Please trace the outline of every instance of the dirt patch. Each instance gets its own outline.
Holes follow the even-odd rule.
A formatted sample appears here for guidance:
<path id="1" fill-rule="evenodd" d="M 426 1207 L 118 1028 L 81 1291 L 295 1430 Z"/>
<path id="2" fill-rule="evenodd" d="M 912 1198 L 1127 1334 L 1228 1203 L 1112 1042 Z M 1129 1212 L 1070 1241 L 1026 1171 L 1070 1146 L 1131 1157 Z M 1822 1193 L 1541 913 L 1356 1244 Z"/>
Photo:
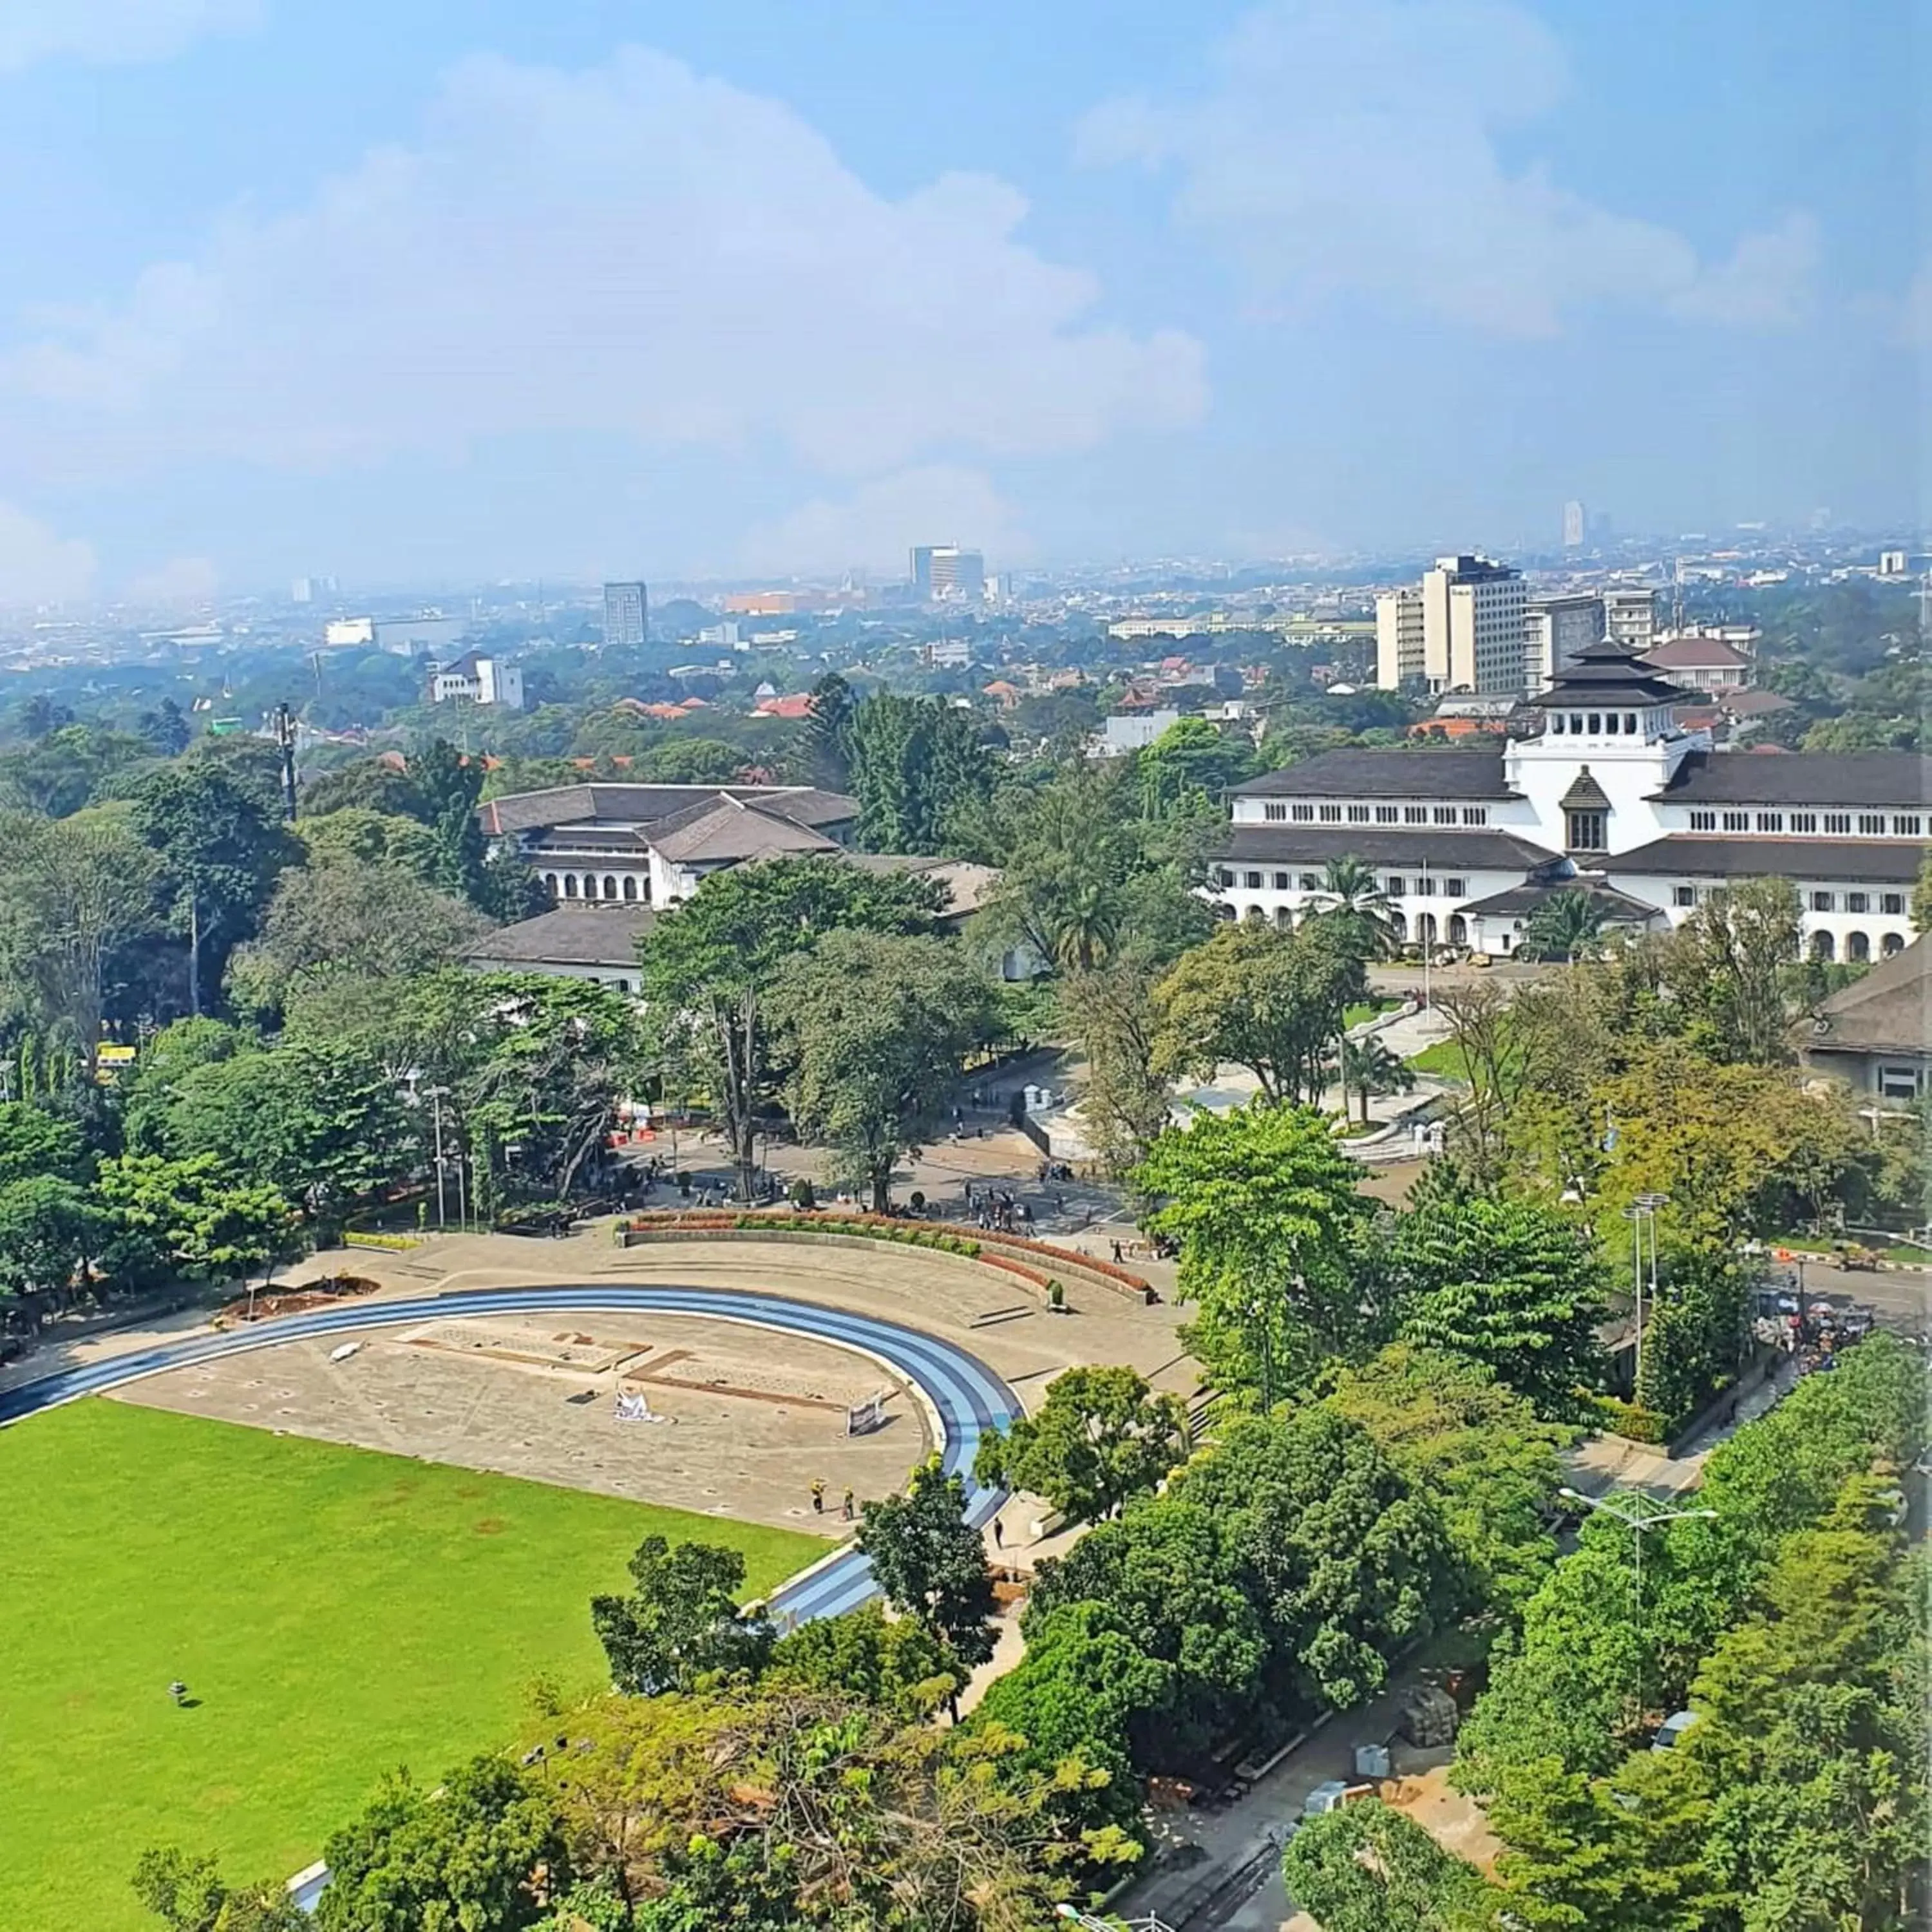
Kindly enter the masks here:
<path id="1" fill-rule="evenodd" d="M 528 1322 L 452 1319 L 412 1328 L 343 1334 L 180 1369 L 129 1385 L 122 1399 L 442 1462 L 785 1527 L 844 1534 L 842 1494 L 849 1485 L 856 1501 L 893 1492 L 928 1449 L 923 1412 L 903 1390 L 890 1394 L 884 1429 L 861 1438 L 844 1435 L 845 1412 L 886 1385 L 886 1372 L 870 1360 L 817 1341 L 687 1316 L 622 1318 L 593 1331 L 560 1323 L 554 1316 Z M 616 1396 L 643 1397 L 646 1416 L 620 1420 Z M 823 1515 L 810 1506 L 813 1481 L 826 1485 Z M 362 1345 L 344 1361 L 329 1359 L 348 1338 Z"/>

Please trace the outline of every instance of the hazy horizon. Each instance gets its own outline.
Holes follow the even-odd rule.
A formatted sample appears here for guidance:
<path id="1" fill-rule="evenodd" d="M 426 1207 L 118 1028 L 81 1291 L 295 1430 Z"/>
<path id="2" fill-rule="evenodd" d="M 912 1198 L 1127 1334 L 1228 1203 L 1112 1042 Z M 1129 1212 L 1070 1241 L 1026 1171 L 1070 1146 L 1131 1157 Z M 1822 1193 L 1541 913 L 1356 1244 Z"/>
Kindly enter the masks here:
<path id="1" fill-rule="evenodd" d="M 205 596 L 319 573 L 397 586 L 642 575 L 658 583 L 902 568 L 908 543 L 959 540 L 1001 568 L 1084 560 L 1556 547 L 1563 501 L 1576 496 L 1627 532 L 1728 531 L 1742 521 L 1898 527 L 1925 517 L 1932 264 L 1918 212 L 1932 184 L 1921 104 L 1932 95 L 1932 5 L 1883 0 L 1846 20 L 1795 0 L 1583 10 L 1484 0 L 975 8 L 730 0 L 679 11 L 614 0 L 425 0 L 405 10 L 268 0 L 14 0 L 0 15 L 0 254 L 14 270 L 0 312 L 0 603 Z"/>

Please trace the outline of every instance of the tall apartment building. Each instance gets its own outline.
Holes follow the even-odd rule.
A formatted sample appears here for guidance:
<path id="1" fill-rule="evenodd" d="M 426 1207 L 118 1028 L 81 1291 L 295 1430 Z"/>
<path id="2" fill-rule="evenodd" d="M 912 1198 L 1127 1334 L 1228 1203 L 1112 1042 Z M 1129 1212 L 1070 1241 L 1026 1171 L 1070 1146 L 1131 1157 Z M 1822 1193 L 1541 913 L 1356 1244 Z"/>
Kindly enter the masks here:
<path id="1" fill-rule="evenodd" d="M 1422 592 L 1414 586 L 1381 592 L 1376 603 L 1377 682 L 1381 688 L 1393 690 L 1426 676 Z"/>
<path id="2" fill-rule="evenodd" d="M 1432 690 L 1497 693 L 1520 692 L 1526 686 L 1525 638 L 1526 587 L 1517 570 L 1476 554 L 1441 557 L 1422 581 L 1425 670 Z"/>
<path id="3" fill-rule="evenodd" d="M 648 597 L 646 584 L 640 581 L 607 582 L 603 586 L 604 639 L 607 646 L 638 646 L 646 642 L 648 634 Z"/>
<path id="4" fill-rule="evenodd" d="M 1605 632 L 1603 601 L 1595 595 L 1578 593 L 1532 598 L 1526 602 L 1525 616 L 1526 669 L 1528 684 L 1532 689 L 1545 690 L 1591 646 L 1601 641 Z"/>
<path id="5" fill-rule="evenodd" d="M 1640 653 L 1648 650 L 1654 637 L 1656 628 L 1655 592 L 1648 588 L 1606 589 L 1602 595 L 1605 626 L 1604 635 L 1627 650 Z"/>
<path id="6" fill-rule="evenodd" d="M 1565 548 L 1581 548 L 1586 543 L 1588 535 L 1588 522 L 1585 504 L 1580 500 L 1572 500 L 1564 504 L 1563 516 L 1563 543 Z"/>
<path id="7" fill-rule="evenodd" d="M 921 601 L 954 600 L 976 602 L 984 598 L 985 571 L 982 553 L 950 544 L 915 547 L 910 551 L 910 574 L 915 591 Z"/>

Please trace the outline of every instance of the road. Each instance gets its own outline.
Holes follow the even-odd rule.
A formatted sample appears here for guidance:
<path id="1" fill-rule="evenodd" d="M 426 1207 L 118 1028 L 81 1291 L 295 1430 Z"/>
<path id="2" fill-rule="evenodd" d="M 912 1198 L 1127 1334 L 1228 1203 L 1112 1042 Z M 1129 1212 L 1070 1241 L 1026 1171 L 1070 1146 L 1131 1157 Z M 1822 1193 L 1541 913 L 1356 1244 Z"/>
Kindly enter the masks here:
<path id="1" fill-rule="evenodd" d="M 356 1302 L 224 1333 L 196 1336 L 74 1367 L 0 1391 L 0 1425 L 69 1400 L 106 1392 L 143 1376 L 292 1341 L 441 1319 L 566 1312 L 691 1315 L 804 1335 L 871 1356 L 916 1389 L 937 1423 L 944 1468 L 965 1479 L 967 1520 L 977 1528 L 988 1522 L 1006 1499 L 1005 1492 L 975 1485 L 970 1472 L 979 1442 L 988 1430 L 1006 1426 L 1024 1412 L 1008 1384 L 974 1356 L 951 1342 L 878 1318 L 768 1294 L 678 1286 L 560 1285 L 449 1292 L 398 1300 Z M 876 1590 L 868 1561 L 854 1550 L 842 1550 L 779 1588 L 770 1601 L 772 1616 L 783 1625 L 839 1613 L 865 1602 Z"/>

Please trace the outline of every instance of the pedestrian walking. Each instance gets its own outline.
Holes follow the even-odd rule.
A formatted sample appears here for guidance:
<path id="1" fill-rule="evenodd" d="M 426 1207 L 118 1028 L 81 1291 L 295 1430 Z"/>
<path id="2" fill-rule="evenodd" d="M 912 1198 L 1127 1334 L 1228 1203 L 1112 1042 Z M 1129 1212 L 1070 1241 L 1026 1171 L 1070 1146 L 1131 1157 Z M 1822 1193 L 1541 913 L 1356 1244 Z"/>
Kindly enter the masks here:
<path id="1" fill-rule="evenodd" d="M 1123 1252 L 1120 1240 L 1115 1239 L 1112 1241 L 1112 1255 L 1114 1264 L 1119 1265 L 1123 1262 Z"/>
<path id="2" fill-rule="evenodd" d="M 848 1486 L 844 1491 L 842 1500 L 842 1513 L 844 1520 L 849 1522 L 854 1519 L 855 1500 L 854 1490 Z"/>
<path id="3" fill-rule="evenodd" d="M 811 1486 L 811 1496 L 813 1510 L 815 1514 L 822 1515 L 824 1512 L 826 1485 L 823 1479 L 814 1479 Z"/>
<path id="4" fill-rule="evenodd" d="M 1004 1550 L 1004 1529 L 1000 1518 L 997 1514 L 992 1520 L 992 1528 L 994 1543 L 997 1549 Z"/>

